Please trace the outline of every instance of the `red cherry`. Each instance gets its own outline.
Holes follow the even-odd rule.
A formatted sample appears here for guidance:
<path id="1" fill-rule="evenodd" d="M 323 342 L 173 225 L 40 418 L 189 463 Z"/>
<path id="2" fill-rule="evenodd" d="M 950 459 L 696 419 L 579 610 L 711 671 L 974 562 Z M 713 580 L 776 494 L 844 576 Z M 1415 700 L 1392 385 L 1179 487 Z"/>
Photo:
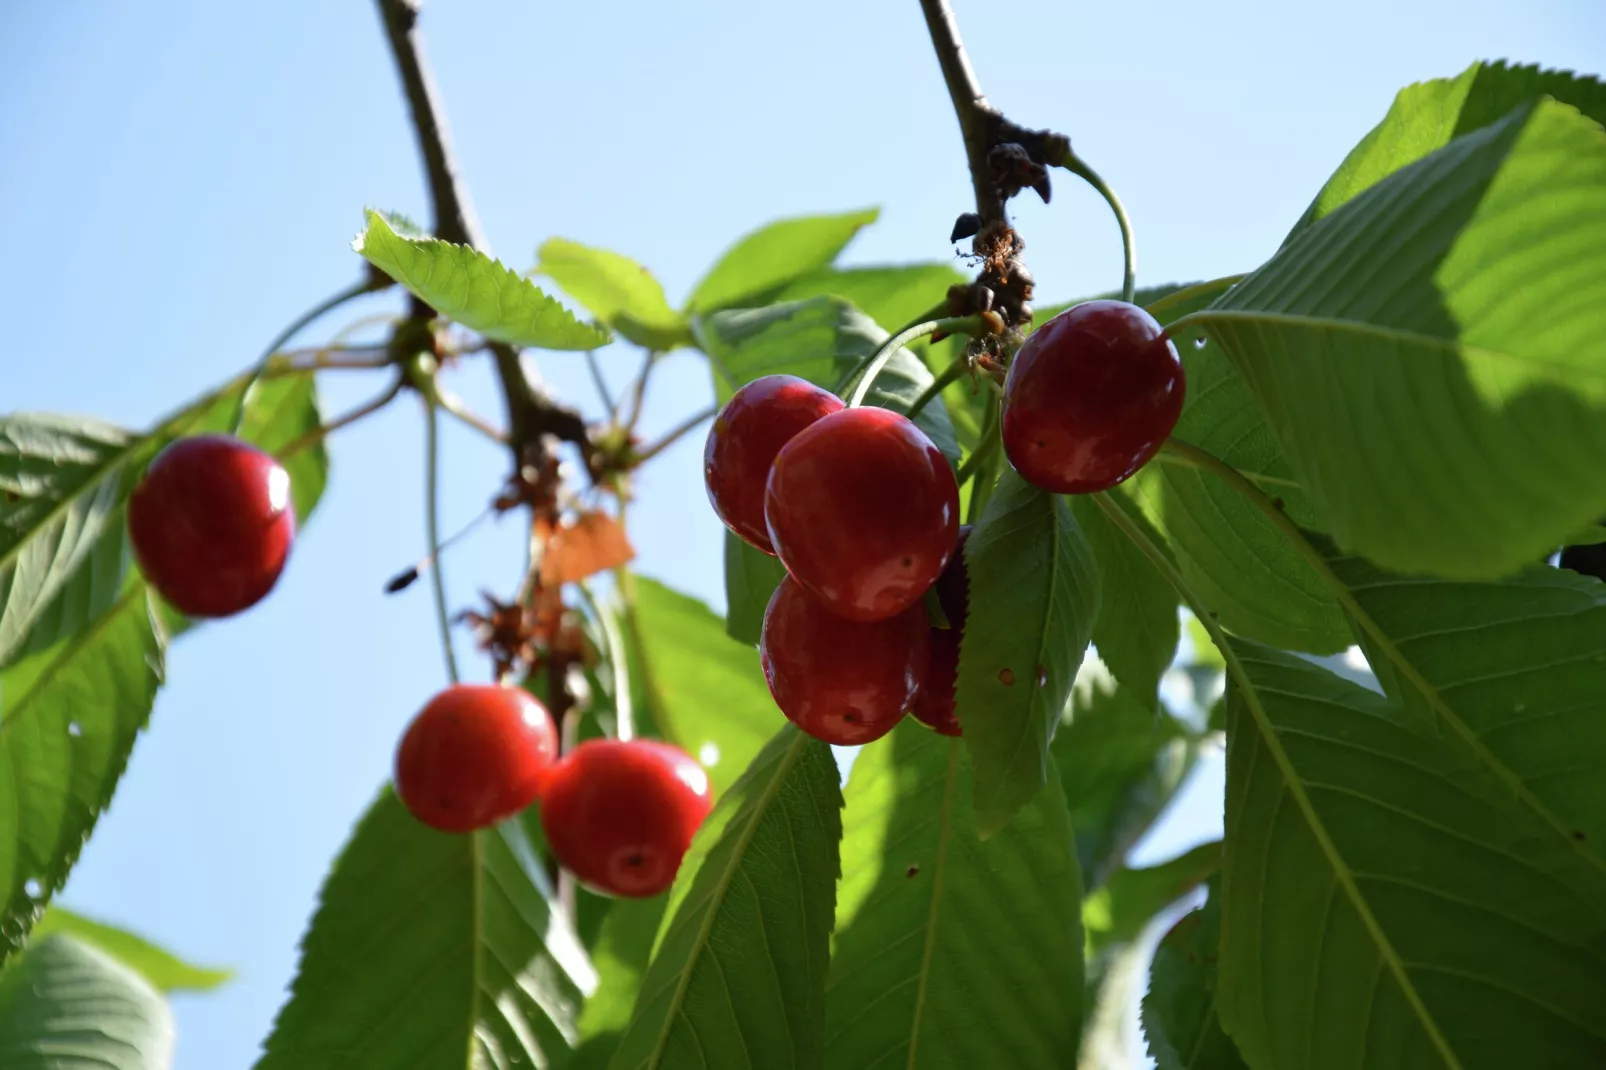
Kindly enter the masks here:
<path id="1" fill-rule="evenodd" d="M 1153 316 L 1133 304 L 1099 299 L 1074 306 L 1034 331 L 1013 358 L 1005 385 L 1002 428 L 1003 445 L 1010 462 L 1026 481 L 1056 494 L 1085 493 L 1109 489 L 1131 476 L 1157 452 L 1178 421 L 1184 401 L 1185 373 L 1176 349 Z"/>
<path id="2" fill-rule="evenodd" d="M 935 585 L 936 594 L 950 627 L 946 629 L 930 627 L 931 662 L 910 712 L 915 719 L 944 735 L 962 736 L 961 726 L 955 711 L 955 689 L 961 641 L 968 611 L 968 576 L 962 552 L 973 528 L 965 524 L 960 530 L 954 555 Z"/>
<path id="3" fill-rule="evenodd" d="M 296 528 L 288 473 L 272 456 L 225 434 L 180 438 L 158 453 L 128 501 L 127 526 L 134 554 L 147 580 L 170 605 L 192 618 L 230 617 L 256 604 L 274 587 L 287 561 Z"/>
<path id="4" fill-rule="evenodd" d="M 765 512 L 771 540 L 781 561 L 796 580 L 838 616 L 859 621 L 887 621 L 917 602 L 939 575 L 953 552 L 959 521 L 958 489 L 948 462 L 928 437 L 907 418 L 880 407 L 841 410 L 816 422 L 784 445 L 774 461 L 766 491 Z"/>
<path id="5" fill-rule="evenodd" d="M 741 387 L 719 412 L 707 438 L 704 456 L 705 485 L 715 512 L 734 533 L 765 553 L 774 555 L 765 520 L 764 495 L 770 469 L 777 453 L 795 435 L 818 420 L 844 408 L 840 398 L 800 378 L 789 375 L 770 375 L 755 380 Z"/>
<path id="6" fill-rule="evenodd" d="M 605 894 L 637 898 L 655 896 L 670 887 L 694 835 L 712 808 L 711 788 L 704 768 L 678 747 L 651 740 L 592 739 L 578 745 L 558 762 L 547 779 L 541 810 L 543 830 L 555 857 L 583 883 Z"/>
<path id="7" fill-rule="evenodd" d="M 761 635 L 761 663 L 773 697 L 784 715 L 809 735 L 829 743 L 848 746 L 872 742 L 890 732 L 906 713 L 927 670 L 930 654 L 927 622 L 923 605 L 916 605 L 887 620 L 872 622 L 852 621 L 835 616 L 789 576 L 784 578 L 768 604 Z"/>
<path id="8" fill-rule="evenodd" d="M 556 729 L 544 705 L 523 689 L 489 684 L 456 684 L 436 694 L 408 726 L 397 748 L 394 775 L 396 794 L 419 821 L 446 832 L 465 832 L 487 827 L 521 811 L 536 799 L 559 751 Z"/>

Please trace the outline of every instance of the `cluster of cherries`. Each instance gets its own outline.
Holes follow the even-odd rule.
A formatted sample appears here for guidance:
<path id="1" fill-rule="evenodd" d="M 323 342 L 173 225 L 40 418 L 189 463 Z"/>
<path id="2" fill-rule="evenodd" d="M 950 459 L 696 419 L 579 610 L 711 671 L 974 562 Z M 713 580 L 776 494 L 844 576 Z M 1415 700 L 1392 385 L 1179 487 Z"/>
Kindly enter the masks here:
<path id="1" fill-rule="evenodd" d="M 705 445 L 704 478 L 714 510 L 731 531 L 759 550 L 777 557 L 788 571 L 766 608 L 760 643 L 761 663 L 774 700 L 785 716 L 813 737 L 837 745 L 859 745 L 884 737 L 907 714 L 945 735 L 961 734 L 954 698 L 960 642 L 969 606 L 957 483 L 946 458 L 912 420 L 886 409 L 845 407 L 840 397 L 794 376 L 771 374 L 740 388 L 718 414 Z M 1001 431 L 1005 453 L 1022 478 L 1055 494 L 1087 493 L 1109 489 L 1131 476 L 1157 452 L 1180 416 L 1185 388 L 1183 368 L 1175 347 L 1150 314 L 1124 301 L 1090 301 L 1071 308 L 1033 332 L 1012 359 L 1003 390 Z M 931 622 L 923 600 L 933 590 L 944 621 Z"/>
<path id="2" fill-rule="evenodd" d="M 607 894 L 635 897 L 656 895 L 669 887 L 695 832 L 713 806 L 705 770 L 681 749 L 657 741 L 600 739 L 583 742 L 560 757 L 557 730 L 546 708 L 525 690 L 509 686 L 456 684 L 437 694 L 412 721 L 398 745 L 394 779 L 397 796 L 417 819 L 441 831 L 462 833 L 491 826 L 540 801 L 542 829 L 555 858 L 589 887 Z M 234 616 L 261 601 L 278 583 L 297 531 L 289 475 L 276 459 L 239 439 L 221 434 L 180 438 L 159 453 L 130 497 L 127 522 L 132 549 L 145 577 L 165 601 L 188 616 L 213 619 Z"/>

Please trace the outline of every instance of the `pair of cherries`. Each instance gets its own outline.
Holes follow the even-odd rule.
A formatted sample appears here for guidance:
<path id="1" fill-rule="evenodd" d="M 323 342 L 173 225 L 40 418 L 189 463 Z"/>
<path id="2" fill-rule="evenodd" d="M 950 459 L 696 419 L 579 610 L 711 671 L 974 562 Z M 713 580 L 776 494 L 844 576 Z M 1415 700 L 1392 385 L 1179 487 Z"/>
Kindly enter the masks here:
<path id="1" fill-rule="evenodd" d="M 708 775 L 698 763 L 678 747 L 652 740 L 586 740 L 559 758 L 558 732 L 546 708 L 526 690 L 500 685 L 456 684 L 437 694 L 412 721 L 399 742 L 393 781 L 400 801 L 418 820 L 441 831 L 463 833 L 489 827 L 539 802 L 542 829 L 555 859 L 585 884 L 607 895 L 651 897 L 669 888 L 696 831 L 713 807 Z"/>
<path id="2" fill-rule="evenodd" d="M 772 695 L 785 716 L 815 738 L 839 745 L 865 744 L 888 734 L 926 688 L 935 656 L 922 596 L 948 571 L 963 579 L 957 483 L 945 457 L 913 422 L 897 413 L 877 407 L 847 408 L 836 395 L 792 375 L 770 375 L 742 386 L 718 414 L 705 445 L 705 482 L 714 510 L 729 528 L 755 548 L 778 557 L 788 571 L 765 612 L 760 645 L 761 663 Z M 954 730 L 950 671 L 945 726 Z M 960 622 L 950 617 L 956 647 Z"/>

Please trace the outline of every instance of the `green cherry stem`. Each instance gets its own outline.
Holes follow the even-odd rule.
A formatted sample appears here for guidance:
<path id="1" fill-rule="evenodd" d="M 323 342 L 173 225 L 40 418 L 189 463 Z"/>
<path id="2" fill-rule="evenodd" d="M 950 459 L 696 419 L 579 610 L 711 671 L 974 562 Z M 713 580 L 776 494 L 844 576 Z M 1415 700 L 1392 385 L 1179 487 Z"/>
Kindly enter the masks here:
<path id="1" fill-rule="evenodd" d="M 1124 261 L 1124 274 L 1122 288 L 1122 300 L 1131 303 L 1135 297 L 1136 255 L 1135 240 L 1130 220 L 1120 199 L 1099 174 L 1072 152 L 1067 152 L 1059 162 L 1061 166 L 1079 176 L 1103 197 L 1115 215 L 1122 236 Z"/>
<path id="2" fill-rule="evenodd" d="M 847 408 L 861 407 L 873 382 L 893 356 L 914 340 L 939 332 L 978 335 L 987 329 L 979 316 L 968 316 L 941 319 L 922 323 L 906 329 L 891 337 L 856 366 L 840 383 L 838 393 L 857 378 L 857 382 Z"/>
<path id="3" fill-rule="evenodd" d="M 975 479 L 967 509 L 966 523 L 973 524 L 978 521 L 991 490 L 991 481 L 986 477 L 994 470 L 993 462 L 1001 443 L 1000 416 L 1000 401 L 997 393 L 989 392 L 982 428 L 976 447 L 962 465 L 956 478 L 961 487 L 969 479 Z"/>
<path id="4" fill-rule="evenodd" d="M 428 396 L 423 398 L 426 420 L 425 428 L 426 532 L 430 558 L 434 563 L 431 574 L 435 609 L 448 679 L 454 685 L 460 680 L 452 642 L 450 621 L 448 613 L 439 529 L 439 421 L 438 408 Z"/>
<path id="5" fill-rule="evenodd" d="M 616 414 L 616 403 L 607 385 L 598 360 L 594 351 L 588 350 L 584 352 L 588 369 L 596 391 L 605 410 L 610 414 Z"/>
<path id="6" fill-rule="evenodd" d="M 393 284 L 388 278 L 377 279 L 372 276 L 366 276 L 356 283 L 334 294 L 310 308 L 280 331 L 253 365 L 253 371 L 240 393 L 235 414 L 231 424 L 231 433 L 237 435 L 245 420 L 250 396 L 280 348 L 303 329 L 319 318 L 355 298 Z"/>
<path id="7" fill-rule="evenodd" d="M 970 356 L 962 351 L 913 402 L 906 414 L 912 420 L 948 386 L 959 379 L 970 368 Z"/>
<path id="8" fill-rule="evenodd" d="M 652 444 L 634 454 L 633 465 L 639 466 L 657 455 L 706 421 L 718 415 L 721 406 L 715 405 L 694 414 L 677 425 Z"/>

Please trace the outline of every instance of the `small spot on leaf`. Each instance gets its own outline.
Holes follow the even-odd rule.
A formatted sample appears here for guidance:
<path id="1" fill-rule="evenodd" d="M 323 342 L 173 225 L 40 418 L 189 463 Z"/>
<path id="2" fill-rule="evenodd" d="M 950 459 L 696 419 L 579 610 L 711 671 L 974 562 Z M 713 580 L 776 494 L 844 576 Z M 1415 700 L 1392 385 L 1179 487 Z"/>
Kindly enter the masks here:
<path id="1" fill-rule="evenodd" d="M 911 879 L 918 875 L 920 871 L 920 868 L 918 864 L 910 864 L 906 870 L 905 877 Z"/>
<path id="2" fill-rule="evenodd" d="M 1048 682 L 1048 675 L 1046 667 L 1042 665 L 1038 665 L 1036 669 L 1036 679 L 1038 689 L 1045 688 Z"/>
<path id="3" fill-rule="evenodd" d="M 1013 686 L 1016 680 L 1014 672 L 1008 667 L 1004 667 L 997 673 L 997 678 L 1000 683 L 1005 686 Z"/>
<path id="4" fill-rule="evenodd" d="M 1587 840 L 1587 835 L 1585 831 L 1580 829 L 1573 829 L 1571 835 L 1576 841 L 1583 842 Z"/>

